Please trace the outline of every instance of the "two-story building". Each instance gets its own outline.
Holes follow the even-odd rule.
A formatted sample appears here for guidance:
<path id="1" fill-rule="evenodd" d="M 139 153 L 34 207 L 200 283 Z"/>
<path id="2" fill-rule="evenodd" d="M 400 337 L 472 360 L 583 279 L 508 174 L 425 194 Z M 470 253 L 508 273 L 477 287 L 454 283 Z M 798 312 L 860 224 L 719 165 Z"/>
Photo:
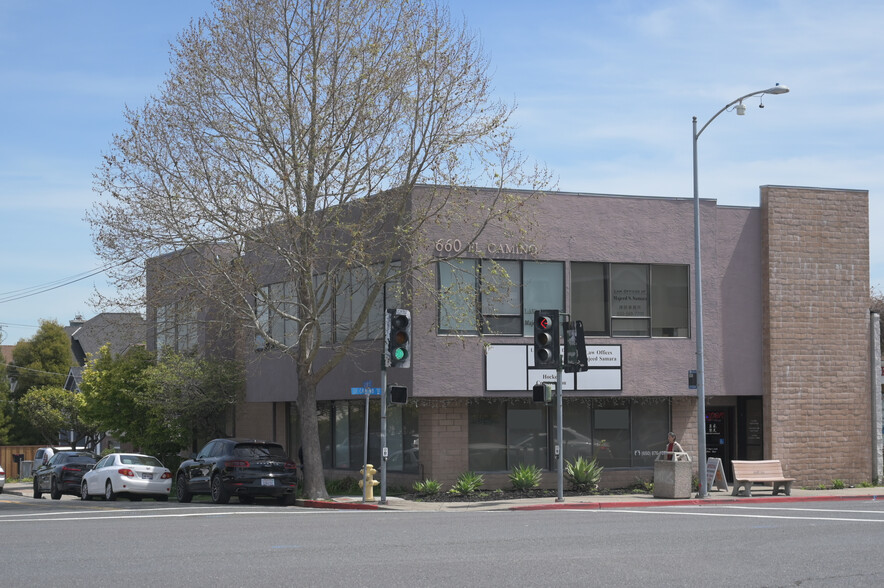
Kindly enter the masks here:
<path id="1" fill-rule="evenodd" d="M 424 478 L 450 483 L 465 471 L 483 472 L 489 486 L 506 486 L 506 476 L 516 464 L 534 464 L 548 472 L 544 485 L 555 486 L 555 409 L 531 400 L 534 383 L 556 380 L 555 370 L 536 369 L 532 351 L 534 310 L 557 309 L 583 322 L 590 370 L 563 376 L 563 453 L 568 461 L 581 454 L 605 466 L 601 485 L 619 488 L 650 477 L 655 457 L 664 447 L 668 430 L 676 432 L 683 447 L 697 459 L 697 391 L 688 386 L 689 372 L 696 369 L 693 216 L 693 199 L 554 192 L 539 199 L 534 210 L 537 229 L 526 238 L 513 241 L 493 232 L 466 246 L 456 226 L 428 226 L 427 246 L 441 253 L 465 247 L 461 259 L 441 261 L 433 268 L 441 302 L 412 288 L 413 298 L 404 302 L 393 288 L 377 299 L 357 353 L 335 369 L 317 388 L 322 459 L 328 477 L 355 476 L 363 462 L 366 399 L 357 392 L 367 382 L 380 386 L 384 308 L 410 308 L 413 322 L 412 367 L 387 370 L 388 382 L 408 387 L 409 403 L 390 406 L 387 414 L 388 478 L 393 485 Z M 835 478 L 850 484 L 882 478 L 880 355 L 877 314 L 870 313 L 868 192 L 763 185 L 759 207 L 721 206 L 709 198 L 701 202 L 707 456 L 721 458 L 728 476 L 732 459 L 778 459 L 799 485 L 830 484 Z M 294 456 L 299 449 L 295 367 L 292 357 L 267 349 L 252 327 L 242 324 L 247 374 L 246 398 L 231 421 L 231 434 L 281 440 Z M 175 300 L 148 306 L 152 343 L 218 346 L 208 330 L 200 337 L 188 326 L 176 335 Z M 325 324 L 325 343 L 334 344 L 337 322 L 346 322 L 365 305 L 356 291 L 339 294 Z M 369 463 L 380 464 L 379 400 L 369 399 Z M 288 289 L 284 277 L 266 275 L 261 300 L 284 297 Z M 256 316 L 285 337 L 285 320 L 257 307 Z"/>

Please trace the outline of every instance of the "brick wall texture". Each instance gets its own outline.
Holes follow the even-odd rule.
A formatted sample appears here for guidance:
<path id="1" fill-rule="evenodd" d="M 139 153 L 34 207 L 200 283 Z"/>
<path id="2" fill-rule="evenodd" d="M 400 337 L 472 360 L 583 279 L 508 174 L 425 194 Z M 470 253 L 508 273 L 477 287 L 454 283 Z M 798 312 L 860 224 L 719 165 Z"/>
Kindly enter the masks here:
<path id="1" fill-rule="evenodd" d="M 762 230 L 763 323 L 762 328 L 765 429 L 765 458 L 782 460 L 785 475 L 798 478 L 798 485 L 831 484 L 835 478 L 851 484 L 872 480 L 871 432 L 869 380 L 869 252 L 868 193 L 864 191 L 830 190 L 767 186 L 761 190 Z"/>

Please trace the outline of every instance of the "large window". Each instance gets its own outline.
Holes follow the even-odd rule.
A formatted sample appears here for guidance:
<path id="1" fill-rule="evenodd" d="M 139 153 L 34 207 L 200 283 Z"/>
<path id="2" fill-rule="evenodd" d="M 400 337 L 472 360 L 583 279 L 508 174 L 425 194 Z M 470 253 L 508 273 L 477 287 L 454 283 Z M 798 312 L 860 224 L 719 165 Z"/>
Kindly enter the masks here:
<path id="1" fill-rule="evenodd" d="M 533 332 L 533 312 L 539 309 L 564 309 L 564 264 L 560 262 L 543 262 L 503 260 L 456 259 L 438 263 L 438 273 L 440 297 L 439 316 L 439 333 L 476 333 L 480 331 L 486 334 L 530 336 Z"/>
<path id="2" fill-rule="evenodd" d="M 376 285 L 376 273 L 378 266 L 370 268 L 359 268 L 344 272 L 338 276 L 338 283 L 332 283 L 328 274 L 318 274 L 313 277 L 319 311 L 318 324 L 321 332 L 322 344 L 327 345 L 335 341 L 341 341 L 348 336 L 366 305 L 372 288 Z M 256 317 L 260 327 L 274 342 L 290 347 L 297 344 L 301 326 L 301 310 L 298 303 L 295 281 L 273 283 L 260 287 L 256 293 Z M 366 320 L 357 332 L 355 340 L 374 340 L 383 334 L 384 308 L 397 308 L 401 303 L 401 285 L 398 280 L 386 281 L 381 291 L 372 302 Z M 256 349 L 263 349 L 268 344 L 260 332 L 256 336 Z M 399 271 L 399 262 L 391 266 L 391 274 Z"/>
<path id="3" fill-rule="evenodd" d="M 331 469 L 357 469 L 361 467 L 364 457 L 365 413 L 365 400 L 318 402 L 319 433 L 322 450 L 323 467 Z M 412 403 L 407 405 L 389 405 L 387 411 L 387 423 L 388 471 L 415 473 L 419 471 L 419 438 L 417 426 L 418 420 L 417 407 Z M 369 401 L 369 439 L 368 456 L 369 462 L 376 465 L 381 463 L 380 431 L 380 404 L 376 401 Z M 297 411 L 293 405 L 290 418 L 297 421 Z"/>
<path id="4" fill-rule="evenodd" d="M 604 263 L 572 262 L 571 267 L 571 283 L 572 315 L 574 319 L 583 321 L 585 335 L 592 336 L 637 337 L 689 337 L 689 266 L 682 265 L 610 264 Z"/>
<path id="5" fill-rule="evenodd" d="M 182 353 L 196 349 L 198 340 L 197 313 L 192 307 L 183 303 L 179 303 L 156 307 L 156 349 L 160 354 L 164 348 L 169 348 Z"/>
<path id="6" fill-rule="evenodd" d="M 565 398 L 563 404 L 563 452 L 565 460 L 572 461 L 578 457 L 597 460 L 603 467 L 651 467 L 657 454 L 665 449 L 670 423 L 669 401 L 663 398 L 609 399 Z M 508 471 L 519 465 L 534 465 L 543 469 L 552 469 L 555 464 L 554 448 L 557 432 L 553 411 L 521 399 L 494 400 L 472 399 L 469 405 L 468 455 L 470 470 L 485 472 Z"/>

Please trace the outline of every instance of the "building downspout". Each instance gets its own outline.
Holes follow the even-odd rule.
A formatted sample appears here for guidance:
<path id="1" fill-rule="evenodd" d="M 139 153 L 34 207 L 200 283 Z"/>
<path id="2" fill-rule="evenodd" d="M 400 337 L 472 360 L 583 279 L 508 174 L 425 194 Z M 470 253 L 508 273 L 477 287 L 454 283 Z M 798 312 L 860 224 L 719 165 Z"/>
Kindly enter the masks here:
<path id="1" fill-rule="evenodd" d="M 879 485 L 884 479 L 884 432 L 882 432 L 882 387 L 881 332 L 880 316 L 877 311 L 870 311 L 870 343 L 869 348 L 871 371 L 871 376 L 870 380 L 872 408 L 871 412 L 873 432 L 872 439 L 873 461 L 873 481 Z"/>

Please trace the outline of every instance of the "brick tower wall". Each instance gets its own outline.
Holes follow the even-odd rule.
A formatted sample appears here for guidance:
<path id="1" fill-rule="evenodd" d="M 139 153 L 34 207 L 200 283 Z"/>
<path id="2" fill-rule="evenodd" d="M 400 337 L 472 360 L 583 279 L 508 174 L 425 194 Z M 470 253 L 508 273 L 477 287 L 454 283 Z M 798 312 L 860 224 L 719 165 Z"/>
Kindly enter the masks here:
<path id="1" fill-rule="evenodd" d="M 870 481 L 873 475 L 871 448 L 871 401 L 869 389 L 869 240 L 868 191 L 858 191 L 765 186 L 761 190 L 762 228 L 763 318 L 763 355 L 765 458 L 781 460 L 785 474 L 796 478 L 799 486 L 831 485 L 837 478 L 849 484 Z"/>

